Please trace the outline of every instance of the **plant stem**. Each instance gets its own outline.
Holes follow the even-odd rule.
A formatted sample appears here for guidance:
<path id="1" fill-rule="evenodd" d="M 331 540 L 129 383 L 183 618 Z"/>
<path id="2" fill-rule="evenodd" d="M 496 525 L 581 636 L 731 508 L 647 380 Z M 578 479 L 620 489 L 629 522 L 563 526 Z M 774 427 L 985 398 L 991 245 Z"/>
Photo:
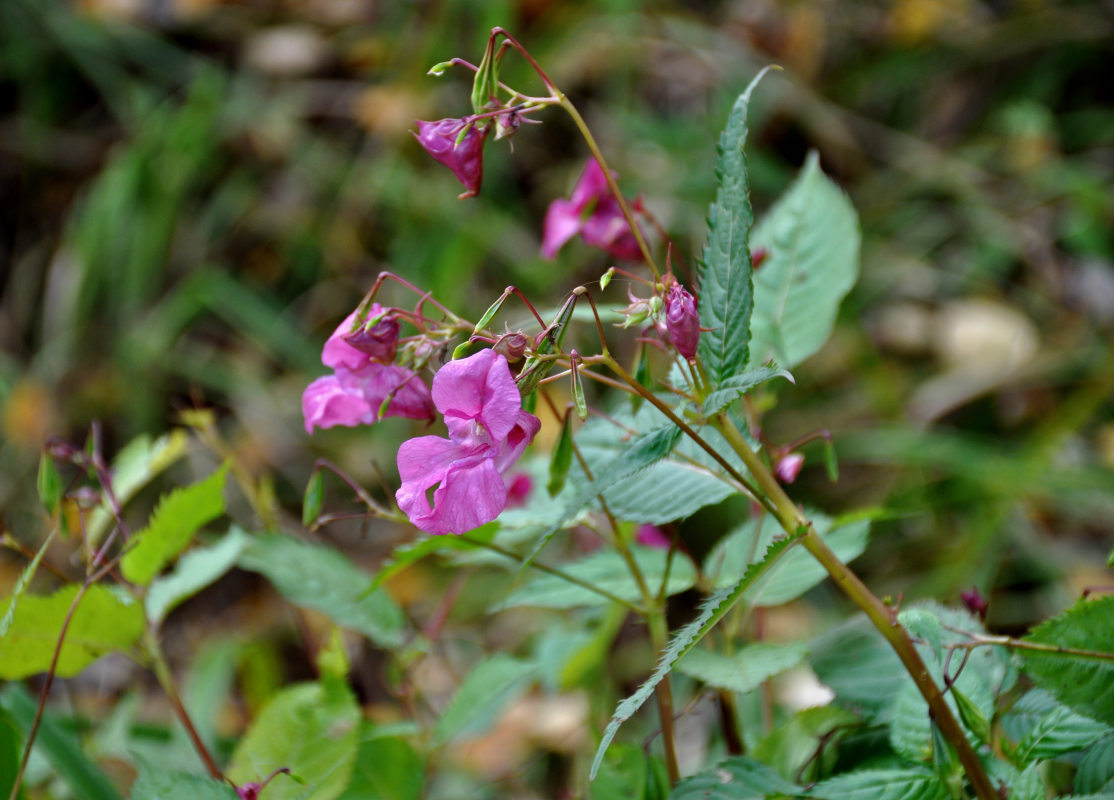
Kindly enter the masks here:
<path id="1" fill-rule="evenodd" d="M 626 199 L 622 194 L 603 155 L 586 123 L 574 106 L 562 92 L 559 104 L 570 116 L 586 142 L 590 151 L 602 170 L 609 189 L 617 201 L 624 216 L 636 240 L 643 258 L 653 273 L 656 281 L 660 279 L 660 272 L 637 223 Z"/>
<path id="2" fill-rule="evenodd" d="M 892 610 L 876 597 L 862 581 L 836 556 L 785 492 L 764 463 L 750 447 L 741 433 L 726 414 L 720 413 L 713 422 L 740 457 L 755 480 L 774 506 L 774 514 L 785 531 L 792 534 L 804 528 L 802 544 L 821 564 L 840 588 L 866 615 L 895 651 L 928 705 L 930 713 L 944 736 L 953 746 L 979 800 L 1000 800 L 998 795 L 971 745 L 920 656 L 906 630 L 901 626 Z"/>
<path id="3" fill-rule="evenodd" d="M 198 733 L 183 704 L 175 686 L 172 674 L 154 634 L 149 630 L 144 640 L 145 648 L 153 663 L 153 667 L 160 685 L 166 693 L 179 720 L 183 725 L 196 751 L 213 779 L 224 782 L 223 775 Z"/>
<path id="4" fill-rule="evenodd" d="M 679 779 L 679 769 L 677 759 L 673 723 L 673 701 L 669 676 L 655 686 L 655 695 L 658 706 L 666 766 L 671 787 L 675 785 Z M 667 646 L 668 632 L 664 609 L 655 606 L 647 617 L 652 644 L 656 655 L 664 652 Z"/>

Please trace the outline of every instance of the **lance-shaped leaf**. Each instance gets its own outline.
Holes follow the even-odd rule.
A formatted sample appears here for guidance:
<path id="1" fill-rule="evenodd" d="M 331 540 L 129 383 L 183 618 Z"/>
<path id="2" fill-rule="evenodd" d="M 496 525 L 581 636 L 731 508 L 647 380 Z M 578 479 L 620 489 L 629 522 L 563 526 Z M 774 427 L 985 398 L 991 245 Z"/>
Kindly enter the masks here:
<path id="1" fill-rule="evenodd" d="M 747 134 L 746 117 L 752 91 L 769 68 L 760 72 L 736 101 L 718 145 L 717 173 L 718 185 L 716 199 L 708 212 L 709 233 L 700 264 L 699 281 L 700 296 L 699 305 L 701 327 L 707 330 L 700 335 L 698 354 L 714 387 L 743 370 L 747 363 L 753 295 L 751 257 L 748 243 L 753 217 L 749 195 L 749 179 L 744 148 Z"/>
<path id="2" fill-rule="evenodd" d="M 753 246 L 766 248 L 770 255 L 754 275 L 754 313 L 751 321 L 750 364 L 760 364 L 772 359 L 787 369 L 792 369 L 818 350 L 831 334 L 840 302 L 856 281 L 859 270 L 859 224 L 857 214 L 846 196 L 820 169 L 818 155 L 812 150 L 797 180 L 755 227 L 752 239 Z"/>
<path id="3" fill-rule="evenodd" d="M 95 585 L 88 588 L 76 607 L 69 624 L 57 664 L 56 675 L 71 678 L 93 661 L 109 652 L 128 648 L 139 638 L 144 628 L 144 615 L 141 605 L 125 592 L 117 588 Z M 75 585 L 69 585 L 48 596 L 23 595 L 13 616 L 9 628 L 0 640 L 0 678 L 13 679 L 48 671 L 62 628 L 79 588 Z M 4 615 L 13 598 L 0 599 L 0 616 Z"/>
<path id="4" fill-rule="evenodd" d="M 121 562 L 121 569 L 126 579 L 141 586 L 147 584 L 186 547 L 200 528 L 224 513 L 223 491 L 230 464 L 227 462 L 205 479 L 189 486 L 178 488 L 162 498 L 151 517 L 148 526 L 135 536 L 136 543 L 125 555 Z"/>
<path id="5" fill-rule="evenodd" d="M 735 584 L 714 593 L 705 602 L 696 618 L 676 632 L 661 657 L 655 670 L 636 692 L 619 703 L 601 738 L 590 772 L 590 778 L 594 777 L 610 744 L 622 724 L 632 716 L 647 700 L 661 681 L 666 679 L 676 663 L 696 646 L 712 628 L 728 613 L 747 591 L 766 578 L 772 568 L 800 538 L 800 534 L 780 540 L 769 547 L 761 561 L 752 564 Z"/>
<path id="6" fill-rule="evenodd" d="M 717 390 L 711 392 L 705 400 L 702 410 L 704 416 L 711 417 L 745 394 L 751 389 L 776 377 L 781 377 L 795 384 L 793 376 L 787 371 L 772 365 L 758 367 L 730 377 L 722 382 Z"/>
<path id="7" fill-rule="evenodd" d="M 233 526 L 225 536 L 212 546 L 195 548 L 183 556 L 171 572 L 153 581 L 148 589 L 145 601 L 147 617 L 152 624 L 159 625 L 176 606 L 218 580 L 236 565 L 238 558 L 251 542 L 250 537 L 240 528 Z"/>

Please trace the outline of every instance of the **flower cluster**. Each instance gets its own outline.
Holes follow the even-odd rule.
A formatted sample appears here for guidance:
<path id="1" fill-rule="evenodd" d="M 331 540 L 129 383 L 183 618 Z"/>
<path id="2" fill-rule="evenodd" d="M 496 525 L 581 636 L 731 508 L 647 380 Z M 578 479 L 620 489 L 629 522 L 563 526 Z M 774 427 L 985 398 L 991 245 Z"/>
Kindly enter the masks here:
<path id="1" fill-rule="evenodd" d="M 593 158 L 588 162 L 569 199 L 556 199 L 549 205 L 545 219 L 542 252 L 543 257 L 552 259 L 564 244 L 579 233 L 586 243 L 604 250 L 619 258 L 640 259 L 640 248 L 631 228 L 622 212 L 617 199 L 611 194 L 603 170 Z"/>
<path id="2" fill-rule="evenodd" d="M 329 337 L 322 351 L 322 362 L 334 370 L 333 374 L 317 378 L 303 391 L 302 406 L 305 429 L 309 434 L 316 428 L 369 425 L 388 415 L 416 419 L 433 419 L 434 413 L 433 402 L 428 388 L 413 371 L 393 364 L 399 333 L 399 322 L 376 303 L 368 310 L 367 323 L 358 324 L 357 311 L 352 312 Z"/>
<path id="3" fill-rule="evenodd" d="M 403 443 L 396 458 L 402 484 L 396 493 L 397 503 L 417 528 L 432 534 L 464 533 L 496 518 L 508 503 L 508 487 L 504 475 L 541 428 L 537 417 L 521 409 L 521 398 L 504 355 L 485 349 L 469 357 L 447 363 L 433 378 L 432 399 L 437 408 L 444 416 L 450 437 L 424 436 Z"/>

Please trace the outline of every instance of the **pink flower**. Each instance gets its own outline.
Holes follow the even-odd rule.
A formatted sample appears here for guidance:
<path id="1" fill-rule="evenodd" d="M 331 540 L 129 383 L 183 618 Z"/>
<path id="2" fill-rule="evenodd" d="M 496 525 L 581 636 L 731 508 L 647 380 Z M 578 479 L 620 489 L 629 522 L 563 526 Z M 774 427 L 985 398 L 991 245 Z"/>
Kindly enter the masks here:
<path id="1" fill-rule="evenodd" d="M 310 434 L 317 428 L 374 424 L 380 417 L 380 410 L 389 397 L 389 403 L 381 416 L 396 416 L 414 419 L 432 419 L 434 415 L 433 403 L 428 389 L 422 380 L 411 370 L 389 363 L 397 350 L 398 321 L 387 316 L 368 331 L 361 327 L 351 331 L 357 315 L 355 310 L 340 324 L 327 341 L 322 352 L 322 363 L 334 369 L 334 373 L 314 380 L 303 392 L 302 403 L 305 431 Z M 374 319 L 384 314 L 385 310 L 377 304 L 373 304 L 366 318 Z"/>
<path id="2" fill-rule="evenodd" d="M 610 192 L 603 172 L 596 160 L 590 159 L 573 190 L 570 200 L 558 199 L 551 202 L 547 211 L 544 227 L 542 253 L 545 258 L 552 259 L 564 244 L 579 233 L 588 244 L 604 250 L 619 258 L 635 260 L 641 256 L 637 241 L 620 208 L 618 201 Z"/>
<path id="3" fill-rule="evenodd" d="M 665 320 L 669 336 L 679 354 L 690 361 L 695 360 L 700 331 L 699 315 L 697 311 L 695 297 L 678 283 L 674 283 L 670 288 L 665 299 Z"/>
<path id="4" fill-rule="evenodd" d="M 504 476 L 541 428 L 538 418 L 521 409 L 521 399 L 504 356 L 488 349 L 446 365 L 434 376 L 432 394 L 434 405 L 444 415 L 450 438 L 423 436 L 402 443 L 396 458 L 402 483 L 395 498 L 412 523 L 426 533 L 464 533 L 496 518 L 506 506 L 509 490 Z"/>
<path id="5" fill-rule="evenodd" d="M 645 524 L 640 526 L 636 533 L 635 541 L 639 544 L 653 548 L 666 550 L 670 549 L 672 542 L 660 528 L 649 524 Z"/>
<path id="6" fill-rule="evenodd" d="M 414 135 L 422 146 L 434 159 L 450 168 L 468 190 L 458 196 L 462 199 L 478 194 L 482 181 L 483 173 L 482 153 L 487 131 L 486 127 L 482 130 L 467 118 L 449 118 L 433 122 L 417 120 L 419 132 Z"/>

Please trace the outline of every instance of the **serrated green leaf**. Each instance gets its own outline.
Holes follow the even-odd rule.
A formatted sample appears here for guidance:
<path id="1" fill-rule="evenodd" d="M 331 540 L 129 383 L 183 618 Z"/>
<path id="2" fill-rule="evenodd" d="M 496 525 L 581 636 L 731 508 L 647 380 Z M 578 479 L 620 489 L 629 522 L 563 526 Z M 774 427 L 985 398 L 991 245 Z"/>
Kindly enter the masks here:
<path id="1" fill-rule="evenodd" d="M 753 388 L 777 377 L 781 377 L 795 384 L 795 380 L 790 372 L 771 365 L 754 368 L 728 378 L 721 383 L 717 389 L 709 394 L 702 407 L 702 414 L 706 417 L 711 417 L 718 413 Z"/>
<path id="2" fill-rule="evenodd" d="M 669 425 L 651 431 L 635 438 L 611 461 L 595 472 L 594 479 L 575 493 L 573 497 L 565 506 L 558 520 L 545 530 L 524 562 L 521 569 L 525 570 L 541 552 L 552 536 L 577 515 L 593 499 L 618 482 L 642 471 L 668 456 L 677 443 L 682 432 L 675 426 Z"/>
<path id="3" fill-rule="evenodd" d="M 454 738 L 474 736 L 486 731 L 505 707 L 528 688 L 530 678 L 538 668 L 533 662 L 522 661 L 504 653 L 497 653 L 476 665 L 467 676 L 436 725 L 434 739 L 439 744 Z"/>
<path id="4" fill-rule="evenodd" d="M 939 617 L 927 609 L 914 607 L 903 610 L 898 615 L 898 622 L 905 627 L 913 637 L 921 640 L 930 646 L 934 655 L 939 662 L 942 657 L 942 651 L 943 631 Z"/>
<path id="5" fill-rule="evenodd" d="M 561 430 L 554 446 L 549 469 L 549 479 L 547 483 L 547 490 L 550 496 L 556 496 L 564 487 L 572 461 L 573 452 L 571 426 L 571 416 L 566 413 L 562 422 Z"/>
<path id="6" fill-rule="evenodd" d="M 186 454 L 189 438 L 185 430 L 176 429 L 152 441 L 151 437 L 146 435 L 137 437 L 128 443 L 113 460 L 110 469 L 113 491 L 120 506 L 124 507 L 138 491 L 155 477 Z M 86 537 L 91 547 L 96 545 L 114 520 L 111 510 L 103 504 L 92 512 L 86 525 Z"/>
<path id="7" fill-rule="evenodd" d="M 854 284 L 858 276 L 860 234 L 857 214 L 845 195 L 820 169 L 818 155 L 812 150 L 796 181 L 755 227 L 752 239 L 753 248 L 765 247 L 770 255 L 754 276 L 754 312 L 751 324 L 751 364 L 760 364 L 772 359 L 787 369 L 792 369 L 818 350 L 831 334 L 840 302 Z"/>
<path id="8" fill-rule="evenodd" d="M 284 689 L 272 698 L 253 722 L 237 747 L 226 775 L 237 784 L 264 779 L 277 768 L 288 767 L 295 778 L 278 774 L 267 787 L 265 797 L 269 800 L 332 800 L 340 795 L 348 784 L 355 762 L 359 740 L 360 711 L 354 696 L 342 680 L 326 679 L 320 682 L 295 685 Z"/>
<path id="9" fill-rule="evenodd" d="M 126 579 L 138 585 L 146 585 L 187 546 L 199 529 L 224 513 L 224 501 L 223 492 L 230 463 L 226 461 L 220 468 L 206 478 L 189 486 L 177 488 L 161 498 L 146 528 L 134 535 L 134 544 L 126 553 L 121 561 L 121 571 Z"/>
<path id="10" fill-rule="evenodd" d="M 371 578 L 341 553 L 331 548 L 305 542 L 280 534 L 253 537 L 238 560 L 240 568 L 265 575 L 286 600 L 294 605 L 319 611 L 342 627 L 362 633 L 381 646 L 392 647 L 401 645 L 404 619 L 401 611 L 382 589 L 366 591 Z"/>
<path id="11" fill-rule="evenodd" d="M 818 800 L 944 800 L 950 796 L 948 790 L 935 774 L 927 770 L 913 768 L 896 769 L 863 770 L 845 774 L 822 782 L 813 787 L 809 796 Z"/>
<path id="12" fill-rule="evenodd" d="M 137 758 L 139 774 L 131 789 L 130 800 L 237 800 L 237 794 L 234 788 L 226 783 L 202 776 L 167 770 L 165 765 L 152 763 L 142 758 Z"/>
<path id="13" fill-rule="evenodd" d="M 869 722 L 884 722 L 891 711 L 893 700 L 904 682 L 904 671 L 900 661 L 888 643 L 864 616 L 857 616 L 817 637 L 809 643 L 809 661 L 821 682 L 835 692 L 837 701 L 846 706 L 863 712 Z"/>
<path id="14" fill-rule="evenodd" d="M 35 741 L 35 749 L 45 755 L 56 775 L 63 780 L 77 798 L 84 800 L 120 800 L 120 796 L 109 779 L 90 761 L 73 733 L 62 727 L 49 712 L 42 717 Z M 0 694 L 0 705 L 8 714 L 25 739 L 34 723 L 37 707 L 37 699 L 32 697 L 22 684 L 13 683 L 6 686 Z"/>
<path id="15" fill-rule="evenodd" d="M 54 515 L 63 494 L 63 484 L 54 461 L 45 451 L 40 458 L 37 476 L 37 489 L 40 502 L 49 515 Z"/>
<path id="16" fill-rule="evenodd" d="M 1023 668 L 1036 684 L 1048 690 L 1062 702 L 1084 715 L 1108 724 L 1114 724 L 1114 596 L 1107 595 L 1091 599 L 1084 599 L 1067 611 L 1037 627 L 1023 640 L 1034 643 L 1095 652 L 1093 657 L 1075 656 L 1060 653 L 1022 650 Z"/>
<path id="17" fill-rule="evenodd" d="M 1044 765 L 1040 762 L 1034 762 L 1016 776 L 1007 786 L 1009 800 L 1046 800 L 1047 793 L 1042 776 Z"/>
<path id="18" fill-rule="evenodd" d="M 1106 787 L 1114 789 L 1111 783 L 1114 779 L 1114 737 L 1107 737 L 1094 743 L 1084 754 L 1080 760 L 1075 774 L 1073 787 L 1075 792 L 1082 794 L 1094 793 L 1102 790 Z"/>
<path id="19" fill-rule="evenodd" d="M 154 626 L 160 624 L 175 607 L 219 579 L 236 565 L 238 559 L 250 542 L 249 536 L 237 526 L 232 526 L 227 534 L 211 547 L 199 547 L 182 556 L 173 570 L 165 576 L 155 579 L 149 586 L 145 600 L 147 618 Z"/>
<path id="20" fill-rule="evenodd" d="M 1096 742 L 1111 736 L 1114 732 L 1109 726 L 1076 713 L 1065 706 L 1056 705 L 1046 716 L 1042 717 L 1018 744 L 1016 754 L 1023 764 L 1035 759 L 1048 759 L 1067 753 L 1086 749 Z"/>
<path id="21" fill-rule="evenodd" d="M 762 800 L 773 795 L 793 796 L 802 794 L 801 788 L 783 778 L 771 767 L 746 756 L 736 756 L 722 761 L 711 769 L 684 779 L 675 786 L 668 800 Z"/>
<path id="22" fill-rule="evenodd" d="M 601 766 L 600 772 L 589 788 L 591 800 L 646 800 L 645 789 L 651 768 L 649 756 L 640 747 L 618 745 L 611 750 Z"/>
<path id="23" fill-rule="evenodd" d="M 89 664 L 109 652 L 128 649 L 144 631 L 144 618 L 142 606 L 120 588 L 95 585 L 86 590 L 71 619 L 57 665 L 56 674 L 60 677 L 70 677 L 77 674 Z M 61 630 L 72 603 L 79 590 L 78 585 L 69 585 L 48 596 L 23 595 L 7 632 L 0 642 L 0 678 L 13 679 L 48 671 Z M 0 616 L 4 613 L 11 602 L 11 598 L 0 599 Z"/>
<path id="24" fill-rule="evenodd" d="M 753 690 L 770 678 L 799 664 L 807 653 L 807 645 L 802 642 L 758 643 L 749 645 L 735 653 L 727 655 L 698 648 L 691 651 L 675 665 L 676 670 L 695 678 L 712 687 L 743 693 Z"/>
<path id="25" fill-rule="evenodd" d="M 753 295 L 751 258 L 748 244 L 753 218 L 749 194 L 749 176 L 744 148 L 747 135 L 746 117 L 752 92 L 769 68 L 757 75 L 735 102 L 717 146 L 717 196 L 708 213 L 708 236 L 699 265 L 699 310 L 702 332 L 699 339 L 698 354 L 713 387 L 718 388 L 723 382 L 739 373 L 747 365 Z"/>
<path id="26" fill-rule="evenodd" d="M 350 783 L 338 800 L 417 800 L 421 799 L 426 779 L 426 768 L 424 759 L 407 740 L 399 736 L 383 735 L 366 722 L 362 727 L 356 763 Z"/>
<path id="27" fill-rule="evenodd" d="M 695 619 L 675 632 L 651 676 L 631 695 L 619 703 L 602 736 L 589 775 L 594 777 L 603 757 L 621 725 L 642 706 L 662 680 L 666 678 L 677 662 L 689 652 L 734 606 L 748 590 L 761 585 L 771 570 L 800 539 L 800 534 L 777 541 L 770 546 L 761 560 L 751 565 L 735 584 L 716 591 L 702 605 L 699 613 Z"/>
<path id="28" fill-rule="evenodd" d="M 722 539 L 705 559 L 704 571 L 713 581 L 717 588 L 731 583 L 737 575 L 741 574 L 755 554 L 764 552 L 780 529 L 772 524 L 759 525 L 756 519 L 752 518 Z M 763 585 L 759 596 L 756 590 L 748 595 L 748 602 L 764 606 L 780 605 L 797 597 L 818 584 L 828 576 L 826 571 L 807 551 L 799 550 L 787 556 Z M 866 519 L 853 519 L 844 524 L 839 524 L 820 512 L 809 510 L 805 512 L 812 521 L 814 529 L 845 564 L 865 551 L 869 537 L 870 521 Z"/>
<path id="29" fill-rule="evenodd" d="M 492 611 L 521 606 L 558 609 L 602 606 L 611 603 L 609 599 L 584 587 L 568 582 L 558 575 L 539 574 L 493 607 Z M 639 602 L 642 595 L 623 558 L 613 549 L 594 553 L 578 561 L 562 565 L 562 571 L 581 579 L 624 600 Z M 671 596 L 691 588 L 695 584 L 696 575 L 694 567 L 687 558 L 674 558 L 671 569 L 668 565 L 668 553 L 661 550 L 633 545 L 631 550 L 648 586 L 656 590 L 668 572 L 669 577 L 666 595 Z"/>
<path id="30" fill-rule="evenodd" d="M 324 500 L 324 477 L 321 469 L 315 469 L 312 473 L 306 487 L 303 500 L 302 525 L 308 529 L 317 519 L 322 511 Z"/>
<path id="31" fill-rule="evenodd" d="M 53 540 L 58 529 L 54 527 L 48 535 L 31 561 L 21 572 L 13 588 L 12 594 L 9 599 L 5 611 L 0 617 L 0 642 L 1 644 L 10 629 L 20 600 L 38 569 L 43 557 Z M 9 534 L 4 534 L 5 538 Z"/>

